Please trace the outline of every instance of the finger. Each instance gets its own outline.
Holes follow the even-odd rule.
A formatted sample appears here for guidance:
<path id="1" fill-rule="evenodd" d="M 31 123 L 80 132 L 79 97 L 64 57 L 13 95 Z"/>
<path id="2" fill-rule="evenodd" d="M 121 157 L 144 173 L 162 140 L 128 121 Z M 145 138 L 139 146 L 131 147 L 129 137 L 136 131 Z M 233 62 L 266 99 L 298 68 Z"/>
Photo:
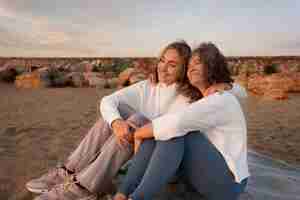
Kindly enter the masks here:
<path id="1" fill-rule="evenodd" d="M 132 122 L 131 121 L 127 121 L 127 122 L 129 125 L 131 127 L 135 129 L 138 129 L 137 125 L 136 125 Z"/>
<path id="2" fill-rule="evenodd" d="M 129 143 L 125 138 L 124 140 L 123 138 L 119 140 L 119 147 L 122 149 L 128 148 L 126 147 L 130 144 Z"/>
<path id="3" fill-rule="evenodd" d="M 130 127 L 128 123 L 126 122 L 123 127 L 122 132 L 123 132 L 123 136 L 124 136 L 130 132 Z"/>
<path id="4" fill-rule="evenodd" d="M 123 149 L 121 140 L 119 139 L 117 139 L 118 149 L 121 150 Z"/>
<path id="5" fill-rule="evenodd" d="M 133 133 L 126 135 L 126 139 L 128 143 L 133 143 L 134 142 L 134 138 Z"/>

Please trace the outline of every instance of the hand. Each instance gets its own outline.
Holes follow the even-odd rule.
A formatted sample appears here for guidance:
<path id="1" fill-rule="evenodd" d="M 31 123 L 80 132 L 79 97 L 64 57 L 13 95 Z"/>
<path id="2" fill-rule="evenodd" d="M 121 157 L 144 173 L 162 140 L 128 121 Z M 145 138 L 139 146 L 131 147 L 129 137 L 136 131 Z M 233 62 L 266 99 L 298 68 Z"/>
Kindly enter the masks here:
<path id="1" fill-rule="evenodd" d="M 136 154 L 137 153 L 140 146 L 143 140 L 135 139 L 134 140 L 134 154 Z"/>
<path id="2" fill-rule="evenodd" d="M 128 145 L 130 138 L 131 140 L 130 135 L 133 135 L 134 134 L 130 134 L 130 126 L 127 122 L 122 119 L 118 119 L 114 121 L 113 120 L 112 127 L 113 131 L 116 136 L 118 140 L 118 143 L 123 146 L 126 145 Z M 133 136 L 132 136 L 132 140 L 133 140 Z"/>
<path id="3" fill-rule="evenodd" d="M 215 93 L 218 92 L 226 90 L 228 90 L 232 89 L 232 84 L 228 83 L 217 83 L 219 84 L 215 84 L 211 85 L 208 89 L 206 89 L 204 96 L 207 96 Z"/>
<path id="4" fill-rule="evenodd" d="M 115 194 L 115 196 L 113 198 L 113 200 L 127 200 L 127 199 L 126 195 L 125 195 L 121 193 L 119 193 Z"/>
<path id="5" fill-rule="evenodd" d="M 126 121 L 129 126 L 129 133 L 126 137 L 127 141 L 131 143 L 134 143 L 134 133 L 138 128 L 134 123 L 128 120 Z"/>

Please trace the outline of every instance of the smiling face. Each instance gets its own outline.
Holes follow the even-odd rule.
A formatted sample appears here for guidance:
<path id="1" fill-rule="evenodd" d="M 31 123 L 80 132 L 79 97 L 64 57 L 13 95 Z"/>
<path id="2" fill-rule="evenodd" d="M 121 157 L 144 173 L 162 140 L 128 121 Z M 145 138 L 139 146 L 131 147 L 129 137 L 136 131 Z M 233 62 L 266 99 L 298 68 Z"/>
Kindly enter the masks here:
<path id="1" fill-rule="evenodd" d="M 162 83 L 164 83 L 168 85 L 175 83 L 177 80 L 179 75 L 180 67 L 182 64 L 182 62 L 178 53 L 177 50 L 173 49 L 167 49 L 161 57 L 157 66 L 158 77 L 158 81 Z"/>
<path id="2" fill-rule="evenodd" d="M 197 54 L 193 54 L 189 62 L 187 75 L 190 82 L 193 86 L 198 88 L 201 87 L 207 87 L 208 83 L 208 70 L 206 66 L 201 62 L 200 58 Z"/>

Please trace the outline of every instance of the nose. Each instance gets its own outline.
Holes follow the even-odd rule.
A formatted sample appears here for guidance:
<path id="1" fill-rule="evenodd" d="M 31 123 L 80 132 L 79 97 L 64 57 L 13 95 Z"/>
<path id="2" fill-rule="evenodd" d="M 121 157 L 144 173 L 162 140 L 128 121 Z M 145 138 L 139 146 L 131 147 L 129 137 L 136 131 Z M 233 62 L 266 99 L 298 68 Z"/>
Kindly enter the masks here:
<path id="1" fill-rule="evenodd" d="M 160 66 L 160 71 L 165 72 L 167 71 L 168 65 L 166 63 L 162 62 Z"/>

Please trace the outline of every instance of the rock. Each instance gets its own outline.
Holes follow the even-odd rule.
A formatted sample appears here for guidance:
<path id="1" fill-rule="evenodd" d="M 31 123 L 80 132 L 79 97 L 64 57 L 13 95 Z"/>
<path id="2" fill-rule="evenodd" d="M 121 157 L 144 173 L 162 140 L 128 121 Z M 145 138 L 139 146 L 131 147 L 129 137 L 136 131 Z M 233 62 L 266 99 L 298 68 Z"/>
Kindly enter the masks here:
<path id="1" fill-rule="evenodd" d="M 288 97 L 288 92 L 299 92 L 300 90 L 300 73 L 273 73 L 275 74 L 267 75 L 268 76 L 262 75 L 254 75 L 249 77 L 248 82 L 248 89 L 256 94 L 261 95 L 262 95 L 268 98 L 280 100 L 287 99 Z"/>
<path id="2" fill-rule="evenodd" d="M 39 74 L 35 72 L 36 73 L 25 73 L 16 77 L 15 84 L 15 85 L 18 89 L 23 88 L 29 89 L 34 88 L 40 88 L 42 86 L 41 81 Z"/>
<path id="3" fill-rule="evenodd" d="M 286 92 L 290 91 L 293 86 L 294 82 L 292 78 L 289 76 L 285 74 L 281 73 L 276 73 L 265 77 L 266 84 L 267 84 L 265 88 L 266 91 L 273 90 L 279 90 L 279 89 L 285 92 Z"/>
<path id="4" fill-rule="evenodd" d="M 133 64 L 133 68 L 137 70 L 135 71 L 137 71 L 147 76 L 148 75 L 151 73 L 152 68 L 151 64 L 146 62 L 145 60 L 141 59 L 134 61 Z"/>
<path id="5" fill-rule="evenodd" d="M 239 200 L 300 200 L 300 169 L 295 166 L 292 166 L 280 161 L 271 158 L 253 151 L 249 150 L 248 153 L 248 160 L 250 175 L 246 188 L 246 191 L 240 195 Z M 181 200 L 199 200 L 203 199 L 190 185 L 186 184 L 179 178 L 174 182 L 170 183 L 161 190 L 153 199 L 156 200 L 164 200 L 168 199 Z M 118 188 L 125 176 L 124 174 L 119 174 L 114 182 L 115 184 L 114 188 Z"/>
<path id="6" fill-rule="evenodd" d="M 254 93 L 259 95 L 263 95 L 264 93 L 264 88 L 266 83 L 265 76 L 263 75 L 255 74 L 248 77 L 248 82 L 247 86 L 248 90 L 249 90 Z"/>
<path id="7" fill-rule="evenodd" d="M 114 74 L 116 73 L 112 72 L 108 71 L 107 73 L 106 71 L 104 75 L 106 79 L 110 79 L 117 76 Z"/>
<path id="8" fill-rule="evenodd" d="M 84 75 L 84 79 L 87 81 L 88 85 L 92 87 L 97 87 L 95 86 L 103 88 L 106 83 L 107 85 L 107 80 L 104 78 L 103 77 L 101 73 L 93 72 L 88 72 L 83 74 Z"/>
<path id="9" fill-rule="evenodd" d="M 90 63 L 86 63 L 85 66 L 85 72 L 92 72 L 93 70 L 93 65 Z"/>
<path id="10" fill-rule="evenodd" d="M 108 81 L 108 85 L 109 83 L 110 88 L 116 88 L 118 84 L 118 78 L 112 78 L 111 79 L 107 79 Z"/>
<path id="11" fill-rule="evenodd" d="M 88 72 L 86 71 L 90 69 L 90 63 L 87 61 L 82 61 L 84 62 L 77 63 L 70 66 L 68 66 L 69 71 L 74 72 Z"/>
<path id="12" fill-rule="evenodd" d="M 293 81 L 293 82 L 292 86 L 291 86 L 289 91 L 292 92 L 300 92 L 300 72 L 296 72 L 296 73 L 289 74 L 289 75 Z"/>
<path id="13" fill-rule="evenodd" d="M 283 90 L 285 89 L 280 89 L 280 88 L 278 89 L 274 89 L 266 90 L 264 93 L 264 97 L 277 100 L 283 100 L 288 99 L 288 95 L 287 91 Z"/>
<path id="14" fill-rule="evenodd" d="M 67 86 L 69 81 L 69 76 L 68 78 L 66 72 L 62 72 L 57 69 L 50 67 L 52 68 L 48 68 L 48 70 L 43 72 L 42 71 L 40 76 L 44 83 L 51 87 L 62 87 Z"/>
<path id="15" fill-rule="evenodd" d="M 118 79 L 118 87 L 122 87 L 127 86 L 130 84 L 130 78 L 131 74 L 135 72 L 135 69 L 133 68 L 127 68 L 127 69 L 120 73 Z"/>
<path id="16" fill-rule="evenodd" d="M 3 67 L 0 72 L 0 80 L 7 82 L 14 82 L 18 74 L 18 72 L 13 68 Z"/>
<path id="17" fill-rule="evenodd" d="M 129 84 L 131 85 L 143 80 L 144 80 L 148 77 L 144 74 L 142 73 L 134 73 L 130 76 L 129 80 Z"/>
<path id="18" fill-rule="evenodd" d="M 248 88 L 248 78 L 247 74 L 243 73 L 245 74 L 241 74 L 234 78 L 235 82 L 239 84 L 245 88 Z"/>
<path id="19" fill-rule="evenodd" d="M 118 87 L 121 88 L 125 86 L 127 86 L 138 82 L 146 79 L 149 76 L 145 73 L 144 73 L 137 68 L 127 68 L 127 69 L 120 73 L 118 79 Z"/>
<path id="20" fill-rule="evenodd" d="M 66 75 L 67 80 L 71 83 L 72 86 L 77 87 L 82 87 L 88 85 L 88 84 L 84 77 L 83 73 L 79 72 L 72 72 Z"/>

